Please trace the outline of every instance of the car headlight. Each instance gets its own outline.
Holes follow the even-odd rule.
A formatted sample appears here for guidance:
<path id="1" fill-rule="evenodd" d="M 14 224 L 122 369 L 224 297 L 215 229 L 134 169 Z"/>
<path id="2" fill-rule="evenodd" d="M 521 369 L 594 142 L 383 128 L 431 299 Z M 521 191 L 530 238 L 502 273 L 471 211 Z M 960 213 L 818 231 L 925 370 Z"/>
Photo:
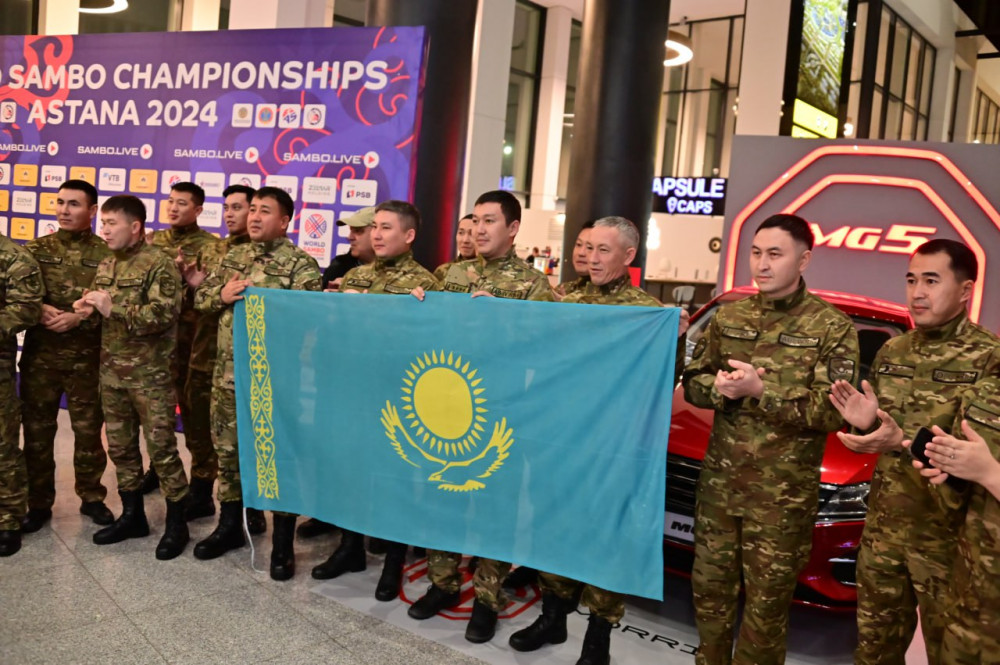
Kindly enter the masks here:
<path id="1" fill-rule="evenodd" d="M 870 483 L 865 482 L 845 486 L 820 483 L 820 505 L 817 517 L 817 521 L 832 522 L 864 520 L 868 507 L 867 502 L 870 489 Z"/>

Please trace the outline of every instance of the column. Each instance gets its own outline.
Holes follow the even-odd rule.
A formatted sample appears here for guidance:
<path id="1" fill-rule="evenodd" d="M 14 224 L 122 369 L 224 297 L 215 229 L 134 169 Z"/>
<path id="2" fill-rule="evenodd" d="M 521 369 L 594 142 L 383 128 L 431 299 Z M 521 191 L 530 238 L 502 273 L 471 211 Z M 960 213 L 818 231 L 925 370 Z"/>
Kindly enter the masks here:
<path id="1" fill-rule="evenodd" d="M 38 35 L 54 35 L 79 34 L 79 0 L 40 0 L 39 9 Z"/>
<path id="2" fill-rule="evenodd" d="M 787 38 L 791 13 L 791 0 L 747 0 L 744 29 L 743 50 L 745 66 L 740 71 L 739 108 L 736 125 L 736 134 L 747 135 L 778 135 L 782 109 L 782 101 L 787 54 Z M 855 44 L 855 48 L 863 47 L 860 38 Z M 787 113 L 792 112 L 790 99 Z"/>
<path id="3" fill-rule="evenodd" d="M 326 0 L 231 0 L 229 29 L 287 28 L 302 27 L 330 27 L 332 14 L 328 12 Z"/>
<path id="4" fill-rule="evenodd" d="M 621 215 L 636 223 L 644 238 L 652 206 L 652 182 L 657 134 L 657 123 L 664 72 L 665 42 L 668 31 L 669 2 L 665 0 L 588 0 L 585 7 L 574 123 L 574 131 L 563 243 L 564 248 L 571 248 L 579 231 L 586 221 L 609 215 Z M 644 266 L 645 250 L 642 242 L 633 265 Z"/>
<path id="5" fill-rule="evenodd" d="M 432 268 L 451 259 L 454 252 L 453 225 L 463 213 L 459 207 L 465 162 L 473 51 L 477 6 L 477 0 L 369 0 L 366 24 L 370 26 L 426 26 L 430 41 L 426 69 L 412 202 L 421 210 L 423 221 L 414 250 L 415 257 L 423 264 Z M 506 91 L 506 75 L 503 80 L 504 100 Z M 490 26 L 490 30 L 502 30 L 497 26 Z M 479 52 L 486 48 L 481 42 Z M 512 31 L 508 27 L 507 40 Z M 499 155 L 496 160 L 499 169 Z"/>

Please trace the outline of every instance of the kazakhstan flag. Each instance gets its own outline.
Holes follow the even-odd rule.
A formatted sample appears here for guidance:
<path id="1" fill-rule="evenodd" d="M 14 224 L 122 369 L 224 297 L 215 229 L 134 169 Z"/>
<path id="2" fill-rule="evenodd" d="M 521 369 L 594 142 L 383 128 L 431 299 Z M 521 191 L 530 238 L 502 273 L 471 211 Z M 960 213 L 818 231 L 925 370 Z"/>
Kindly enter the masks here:
<path id="1" fill-rule="evenodd" d="M 666 453 L 679 315 L 678 309 L 526 302 L 431 292 L 422 303 L 411 297 L 332 294 L 250 288 L 237 308 L 234 327 L 240 461 L 245 505 L 313 516 L 353 530 L 408 544 L 502 560 L 560 574 L 610 590 L 661 600 Z"/>

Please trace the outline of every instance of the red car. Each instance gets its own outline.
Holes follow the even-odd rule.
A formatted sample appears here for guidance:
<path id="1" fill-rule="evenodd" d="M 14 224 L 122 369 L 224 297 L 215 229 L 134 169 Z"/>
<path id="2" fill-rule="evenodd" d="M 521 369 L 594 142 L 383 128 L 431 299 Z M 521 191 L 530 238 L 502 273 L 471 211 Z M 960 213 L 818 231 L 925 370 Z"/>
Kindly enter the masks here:
<path id="1" fill-rule="evenodd" d="M 848 450 L 832 433 L 828 438 L 821 471 L 820 500 L 810 559 L 800 576 L 796 602 L 832 609 L 852 609 L 856 603 L 855 563 L 866 512 L 870 482 L 877 455 L 861 455 Z M 664 527 L 665 563 L 668 570 L 688 576 L 693 562 L 693 521 L 696 485 L 708 443 L 714 415 L 712 411 L 694 407 L 685 401 L 682 387 L 677 387 L 674 395 L 668 452 L 666 506 Z M 861 296 L 817 290 L 813 292 L 851 317 L 858 331 L 860 348 L 860 369 L 858 382 L 867 377 L 877 352 L 884 342 L 913 327 L 907 308 L 898 304 Z M 717 297 L 693 315 L 687 337 L 687 361 L 719 305 L 755 294 L 756 288 L 740 287 Z"/>

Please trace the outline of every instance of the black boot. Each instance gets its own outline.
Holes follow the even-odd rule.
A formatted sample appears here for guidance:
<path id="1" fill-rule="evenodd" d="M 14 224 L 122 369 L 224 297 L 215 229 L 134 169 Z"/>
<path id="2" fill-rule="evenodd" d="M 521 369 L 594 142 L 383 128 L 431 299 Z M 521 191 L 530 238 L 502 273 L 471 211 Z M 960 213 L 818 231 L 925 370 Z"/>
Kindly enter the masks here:
<path id="1" fill-rule="evenodd" d="M 502 584 L 503 587 L 511 589 L 520 589 L 537 582 L 538 576 L 538 570 L 524 566 L 520 566 L 508 574 Z"/>
<path id="2" fill-rule="evenodd" d="M 101 545 L 117 543 L 130 538 L 144 537 L 149 535 L 149 527 L 144 510 L 143 495 L 140 490 L 124 491 L 119 490 L 119 494 L 121 498 L 123 508 L 120 517 L 110 525 L 96 532 L 92 539 L 95 544 Z"/>
<path id="3" fill-rule="evenodd" d="M 263 511 L 251 508 L 247 508 L 246 511 L 247 529 L 251 535 L 258 535 L 264 533 L 267 527 Z"/>
<path id="4" fill-rule="evenodd" d="M 114 516 L 106 506 L 103 501 L 82 502 L 80 509 L 80 513 L 91 518 L 94 523 L 102 526 L 111 525 L 114 521 Z"/>
<path id="5" fill-rule="evenodd" d="M 159 488 L 159 480 L 158 475 L 154 468 L 150 466 L 149 470 L 145 472 L 144 476 L 143 476 L 139 490 L 143 495 L 151 493 Z"/>
<path id="6" fill-rule="evenodd" d="M 474 602 L 472 613 L 465 632 L 465 639 L 474 643 L 484 643 L 491 640 L 495 634 L 498 613 L 484 604 L 477 598 Z"/>
<path id="7" fill-rule="evenodd" d="M 344 529 L 342 532 L 341 543 L 331 556 L 323 563 L 318 565 L 312 569 L 312 577 L 321 580 L 332 579 L 348 572 L 358 572 L 366 570 L 366 555 L 364 547 L 364 536 L 357 532 Z"/>
<path id="8" fill-rule="evenodd" d="M 270 567 L 270 575 L 273 580 L 280 581 L 285 581 L 292 578 L 295 572 L 294 547 L 295 526 L 297 515 L 273 513 L 272 518 L 272 549 Z"/>
<path id="9" fill-rule="evenodd" d="M 398 598 L 402 580 L 402 573 L 405 562 L 406 551 L 408 546 L 401 543 L 390 542 L 386 554 L 382 572 L 376 588 L 375 599 L 385 602 Z"/>
<path id="10" fill-rule="evenodd" d="M 27 511 L 26 515 L 22 518 L 20 531 L 23 533 L 33 533 L 38 531 L 51 519 L 52 515 L 51 509 L 32 508 Z"/>
<path id="11" fill-rule="evenodd" d="M 580 658 L 576 665 L 610 665 L 610 635 L 612 626 L 607 620 L 591 614 L 583 644 Z"/>
<path id="12" fill-rule="evenodd" d="M 182 553 L 189 541 L 189 531 L 187 525 L 186 511 L 187 507 L 187 496 L 175 501 L 166 500 L 167 508 L 164 533 L 155 550 L 155 555 L 158 560 L 167 560 L 174 559 Z"/>
<path id="13" fill-rule="evenodd" d="M 412 604 L 407 613 L 412 619 L 423 620 L 430 618 L 436 615 L 441 611 L 453 607 L 459 603 L 460 599 L 460 591 L 448 593 L 432 583 L 425 595 Z"/>
<path id="14" fill-rule="evenodd" d="M 380 538 L 370 537 L 368 544 L 368 552 L 377 555 L 387 553 L 390 542 Z"/>
<path id="15" fill-rule="evenodd" d="M 571 599 L 563 599 L 551 593 L 545 593 L 542 598 L 542 613 L 531 625 L 512 634 L 509 639 L 510 646 L 517 651 L 526 652 L 534 651 L 547 644 L 561 644 L 567 640 L 567 616 L 575 604 Z"/>
<path id="16" fill-rule="evenodd" d="M 187 506 L 186 519 L 191 520 L 214 515 L 216 511 L 213 495 L 214 480 L 210 480 L 198 478 L 192 478 L 191 480 Z"/>
<path id="17" fill-rule="evenodd" d="M 194 551 L 195 558 L 202 560 L 208 560 L 216 558 L 231 550 L 243 547 L 246 541 L 243 531 L 242 515 L 243 501 L 221 502 L 219 522 L 214 531 L 205 539 L 196 544 Z"/>
<path id="18" fill-rule="evenodd" d="M 7 557 L 12 555 L 19 551 L 21 547 L 21 531 L 17 530 L 5 530 L 0 532 L 0 557 Z"/>
<path id="19" fill-rule="evenodd" d="M 310 539 L 325 534 L 334 532 L 337 528 L 335 525 L 313 518 L 309 518 L 297 527 L 297 536 L 301 539 Z"/>

